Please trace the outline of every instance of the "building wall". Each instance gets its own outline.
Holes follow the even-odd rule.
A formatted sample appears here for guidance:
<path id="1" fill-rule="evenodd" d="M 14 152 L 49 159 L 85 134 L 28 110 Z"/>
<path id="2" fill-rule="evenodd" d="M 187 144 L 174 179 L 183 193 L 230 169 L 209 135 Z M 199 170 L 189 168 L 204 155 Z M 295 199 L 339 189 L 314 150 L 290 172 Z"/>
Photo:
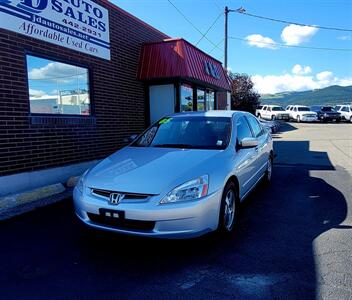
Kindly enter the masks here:
<path id="1" fill-rule="evenodd" d="M 143 131 L 145 124 L 145 92 L 143 84 L 136 80 L 141 43 L 160 40 L 168 37 L 121 10 L 112 8 L 110 4 L 96 1 L 109 9 L 111 56 L 111 61 L 101 59 L 54 45 L 5 30 L 0 29 L 0 176 L 54 167 L 102 158 L 112 153 L 122 146 L 124 137 Z M 88 67 L 91 75 L 91 98 L 93 113 L 92 117 L 54 117 L 50 114 L 46 117 L 38 117 L 30 116 L 26 63 L 26 53 L 56 60 Z"/>

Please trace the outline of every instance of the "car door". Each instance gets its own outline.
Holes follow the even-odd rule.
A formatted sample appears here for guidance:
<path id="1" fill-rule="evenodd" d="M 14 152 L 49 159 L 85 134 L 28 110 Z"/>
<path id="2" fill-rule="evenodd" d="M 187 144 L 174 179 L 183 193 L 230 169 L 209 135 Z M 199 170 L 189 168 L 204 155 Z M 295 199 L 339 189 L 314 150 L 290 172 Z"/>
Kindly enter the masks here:
<path id="1" fill-rule="evenodd" d="M 269 146 L 269 136 L 262 126 L 254 116 L 248 114 L 246 117 L 251 128 L 253 136 L 258 139 L 258 145 L 255 149 L 257 152 L 257 159 L 255 163 L 255 166 L 254 183 L 258 181 L 266 171 L 267 163 L 270 154 L 268 150 L 269 149 L 268 144 Z"/>
<path id="2" fill-rule="evenodd" d="M 240 189 L 239 193 L 241 199 L 249 192 L 255 181 L 255 175 L 257 166 L 257 162 L 258 154 L 256 148 L 242 148 L 239 146 L 241 142 L 244 138 L 252 138 L 253 136 L 250 126 L 247 120 L 243 114 L 235 120 L 235 124 L 236 132 L 235 140 L 236 144 L 236 152 L 234 156 L 235 162 L 235 171 L 240 185 Z"/>
<path id="3" fill-rule="evenodd" d="M 350 114 L 351 116 L 350 110 L 348 106 L 344 106 L 340 109 L 339 113 L 341 113 L 341 115 L 344 119 L 349 120 L 350 118 Z"/>
<path id="4" fill-rule="evenodd" d="M 265 109 L 263 111 L 263 117 L 264 119 L 268 119 L 269 110 L 269 106 L 265 106 Z"/>

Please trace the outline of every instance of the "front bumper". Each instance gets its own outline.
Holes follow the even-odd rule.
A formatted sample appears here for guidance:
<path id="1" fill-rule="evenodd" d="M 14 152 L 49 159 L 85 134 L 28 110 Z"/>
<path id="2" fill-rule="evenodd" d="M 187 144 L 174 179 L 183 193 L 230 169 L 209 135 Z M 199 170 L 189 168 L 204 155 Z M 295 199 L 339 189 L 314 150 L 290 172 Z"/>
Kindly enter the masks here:
<path id="1" fill-rule="evenodd" d="M 220 205 L 221 201 L 221 190 L 207 196 L 199 200 L 159 205 L 160 197 L 156 196 L 140 202 L 133 201 L 129 202 L 127 200 L 117 205 L 111 205 L 106 200 L 94 196 L 88 192 L 86 187 L 83 194 L 75 188 L 73 194 L 75 212 L 77 216 L 82 222 L 91 227 L 108 231 L 144 236 L 166 238 L 187 238 L 199 236 L 217 229 L 218 225 Z M 108 223 L 102 220 L 106 220 L 100 213 L 105 210 L 114 211 L 120 214 L 120 220 L 116 219 L 116 227 L 113 221 L 110 217 Z"/>
<path id="2" fill-rule="evenodd" d="M 289 115 L 281 115 L 279 114 L 274 117 L 278 120 L 289 120 L 290 116 L 289 118 Z"/>
<path id="3" fill-rule="evenodd" d="M 315 122 L 319 119 L 316 117 L 315 117 L 302 116 L 300 120 L 303 122 Z"/>

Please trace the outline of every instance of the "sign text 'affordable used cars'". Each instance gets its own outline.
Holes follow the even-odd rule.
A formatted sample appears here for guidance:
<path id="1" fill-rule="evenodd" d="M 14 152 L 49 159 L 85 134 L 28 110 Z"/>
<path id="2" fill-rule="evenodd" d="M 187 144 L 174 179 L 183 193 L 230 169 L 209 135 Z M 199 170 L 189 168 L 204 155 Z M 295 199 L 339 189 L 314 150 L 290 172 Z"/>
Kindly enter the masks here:
<path id="1" fill-rule="evenodd" d="M 97 4 L 89 0 L 0 0 L 0 27 L 9 30 L 35 38 L 56 44 L 68 48 L 109 60 L 110 56 L 109 21 L 108 10 Z"/>

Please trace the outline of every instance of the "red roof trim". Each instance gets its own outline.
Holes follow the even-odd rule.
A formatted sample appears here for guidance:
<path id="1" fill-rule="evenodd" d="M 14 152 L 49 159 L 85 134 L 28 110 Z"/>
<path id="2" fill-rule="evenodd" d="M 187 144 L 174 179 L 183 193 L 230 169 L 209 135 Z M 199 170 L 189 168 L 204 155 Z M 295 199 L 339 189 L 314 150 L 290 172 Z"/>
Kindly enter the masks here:
<path id="1" fill-rule="evenodd" d="M 220 61 L 215 59 L 182 38 L 170 39 L 158 42 L 150 42 L 142 44 L 138 76 L 139 80 L 147 80 L 164 79 L 177 78 L 192 79 L 210 86 L 214 86 L 224 90 L 230 90 L 230 87 L 227 75 Z"/>
<path id="2" fill-rule="evenodd" d="M 222 65 L 222 62 L 219 60 L 213 57 L 199 48 L 198 48 L 194 45 L 185 39 L 180 37 L 176 38 L 167 38 L 162 41 L 163 42 L 164 42 L 183 41 L 189 45 L 193 48 L 197 50 L 195 51 L 201 52 L 205 55 L 211 59 L 216 61 Z M 155 41 L 153 42 L 148 42 L 142 43 L 142 45 L 157 44 L 161 43 L 161 41 Z"/>

